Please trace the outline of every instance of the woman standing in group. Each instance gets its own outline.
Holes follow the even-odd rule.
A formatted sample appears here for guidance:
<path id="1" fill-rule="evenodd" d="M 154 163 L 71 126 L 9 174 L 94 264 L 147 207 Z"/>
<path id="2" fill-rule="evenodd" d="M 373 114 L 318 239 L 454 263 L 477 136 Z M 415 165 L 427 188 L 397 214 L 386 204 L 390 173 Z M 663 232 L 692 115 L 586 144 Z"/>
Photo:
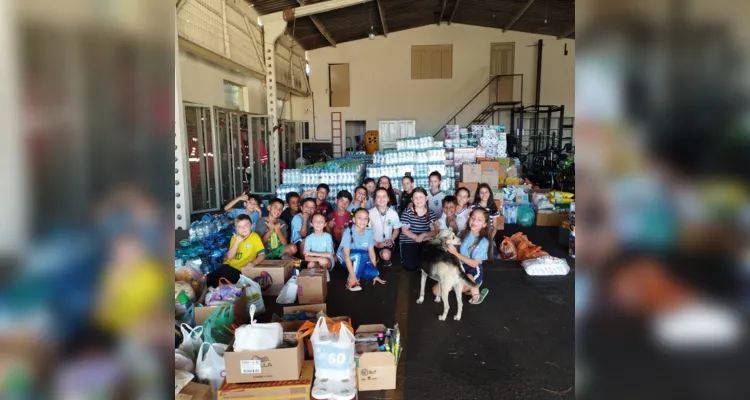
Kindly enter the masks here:
<path id="1" fill-rule="evenodd" d="M 378 181 L 377 187 L 386 189 L 388 192 L 390 207 L 394 209 L 394 210 L 398 210 L 398 191 L 392 187 L 390 178 L 387 176 L 381 176 Z"/>
<path id="2" fill-rule="evenodd" d="M 427 206 L 427 192 L 422 188 L 415 188 L 412 193 L 412 199 L 413 207 L 407 208 L 401 216 L 401 220 L 400 249 L 402 262 L 406 270 L 413 271 L 419 269 L 419 257 L 424 244 L 434 237 L 436 233 L 433 224 L 437 219 L 435 215 Z"/>

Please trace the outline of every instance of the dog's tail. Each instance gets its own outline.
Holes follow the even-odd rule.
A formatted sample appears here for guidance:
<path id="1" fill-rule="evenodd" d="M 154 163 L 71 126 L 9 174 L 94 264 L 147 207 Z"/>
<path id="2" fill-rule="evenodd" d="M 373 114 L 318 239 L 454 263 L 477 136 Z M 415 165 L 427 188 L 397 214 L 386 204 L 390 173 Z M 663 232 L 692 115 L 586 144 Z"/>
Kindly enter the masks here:
<path id="1" fill-rule="evenodd" d="M 459 273 L 460 273 L 459 277 L 462 282 L 467 286 L 471 288 L 479 288 L 479 285 L 476 284 L 463 270 L 464 269 L 459 269 Z"/>

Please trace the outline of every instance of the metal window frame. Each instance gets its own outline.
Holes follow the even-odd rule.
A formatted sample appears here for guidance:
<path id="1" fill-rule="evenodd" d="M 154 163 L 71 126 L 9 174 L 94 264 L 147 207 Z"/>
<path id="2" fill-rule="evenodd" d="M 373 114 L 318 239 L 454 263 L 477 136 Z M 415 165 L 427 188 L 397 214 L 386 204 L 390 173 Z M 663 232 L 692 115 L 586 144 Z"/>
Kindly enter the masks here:
<path id="1" fill-rule="evenodd" d="M 201 108 L 208 109 L 208 113 L 210 128 L 210 133 L 214 151 L 213 163 L 215 184 L 216 186 L 215 195 L 216 207 L 196 210 L 193 202 L 192 189 L 192 185 L 187 187 L 189 193 L 187 197 L 189 206 L 190 214 L 194 214 L 214 211 L 218 211 L 221 207 L 221 179 L 219 158 L 217 150 L 218 148 L 218 140 L 217 128 L 215 122 L 215 115 L 213 107 L 205 104 L 183 101 L 183 107 L 185 122 L 185 129 L 187 129 L 187 107 L 195 107 L 198 112 Z M 189 181 L 190 180 L 189 165 L 189 142 L 185 147 L 185 152 L 188 163 L 187 175 Z M 205 166 L 201 162 L 201 177 L 208 175 L 203 173 Z M 205 144 L 199 140 L 199 152 Z M 185 136 L 187 141 L 187 130 Z M 206 132 L 204 129 L 204 138 Z M 207 182 L 204 182 L 207 188 Z"/>

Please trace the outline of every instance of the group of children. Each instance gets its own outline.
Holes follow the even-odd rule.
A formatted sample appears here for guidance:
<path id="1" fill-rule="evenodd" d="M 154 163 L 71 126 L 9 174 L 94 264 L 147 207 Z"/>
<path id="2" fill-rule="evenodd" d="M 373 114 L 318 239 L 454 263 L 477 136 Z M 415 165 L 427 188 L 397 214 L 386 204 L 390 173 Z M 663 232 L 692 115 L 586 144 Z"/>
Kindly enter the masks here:
<path id="1" fill-rule="evenodd" d="M 320 184 L 315 191 L 286 194 L 286 209 L 282 200 L 275 198 L 268 203 L 268 217 L 261 217 L 258 197 L 254 195 L 242 195 L 224 207 L 235 219 L 236 234 L 232 237 L 225 264 L 209 275 L 208 284 L 217 283 L 221 277 L 236 283 L 243 268 L 251 268 L 266 259 L 301 258 L 304 267 L 332 269 L 337 262 L 348 271 L 347 290 L 361 291 L 360 279 L 366 279 L 378 283 L 386 283 L 379 276 L 377 265 L 380 260 L 382 266 L 389 267 L 397 242 L 403 266 L 408 271 L 419 270 L 419 256 L 424 245 L 442 229 L 452 230 L 463 240 L 460 248 L 451 250 L 461 261 L 466 272 L 479 286 L 483 281 L 482 262 L 494 257 L 493 239 L 497 230 L 496 216 L 500 215 L 489 186 L 480 183 L 471 205 L 469 188 L 459 188 L 454 195 L 446 195 L 440 190 L 441 176 L 437 171 L 429 176 L 430 191 L 414 186 L 414 179 L 410 175 L 402 177 L 403 191 L 393 188 L 388 177 L 382 176 L 376 184 L 370 177 L 352 193 L 341 191 L 336 196 L 335 207 L 327 201 L 330 188 L 325 184 Z M 467 290 L 472 296 L 470 303 L 479 304 L 488 291 Z M 245 201 L 245 209 L 233 209 L 238 201 Z M 315 198 L 303 198 L 313 193 Z"/>

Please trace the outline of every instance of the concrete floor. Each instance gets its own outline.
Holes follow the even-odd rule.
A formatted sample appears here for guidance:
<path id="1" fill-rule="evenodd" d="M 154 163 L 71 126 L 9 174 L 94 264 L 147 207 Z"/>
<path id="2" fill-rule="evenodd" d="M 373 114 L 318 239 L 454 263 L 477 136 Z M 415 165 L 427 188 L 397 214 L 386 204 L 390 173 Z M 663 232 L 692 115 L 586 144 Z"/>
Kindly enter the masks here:
<path id="1" fill-rule="evenodd" d="M 481 305 L 469 305 L 465 297 L 462 321 L 440 321 L 436 318 L 442 311 L 442 305 L 434 303 L 429 293 L 423 305 L 416 304 L 419 287 L 419 274 L 404 272 L 397 260 L 389 270 L 384 270 L 381 275 L 388 284 L 375 286 L 366 284 L 361 292 L 345 291 L 345 271 L 337 270 L 332 273 L 327 302 L 329 314 L 333 316 L 350 316 L 355 327 L 362 324 L 381 323 L 390 326 L 399 322 L 404 350 L 399 366 L 396 391 L 361 392 L 359 399 L 494 399 L 574 399 L 574 273 L 561 277 L 528 277 L 517 262 L 497 261 L 486 264 L 484 286 L 491 291 Z M 565 256 L 566 250 L 557 243 L 557 228 L 533 227 L 523 229 L 531 241 L 540 245 L 553 256 Z M 281 310 L 273 297 L 267 297 L 267 317 Z M 506 230 L 499 233 L 509 236 L 520 228 L 506 225 Z M 451 297 L 451 317 L 455 312 L 455 297 Z"/>

